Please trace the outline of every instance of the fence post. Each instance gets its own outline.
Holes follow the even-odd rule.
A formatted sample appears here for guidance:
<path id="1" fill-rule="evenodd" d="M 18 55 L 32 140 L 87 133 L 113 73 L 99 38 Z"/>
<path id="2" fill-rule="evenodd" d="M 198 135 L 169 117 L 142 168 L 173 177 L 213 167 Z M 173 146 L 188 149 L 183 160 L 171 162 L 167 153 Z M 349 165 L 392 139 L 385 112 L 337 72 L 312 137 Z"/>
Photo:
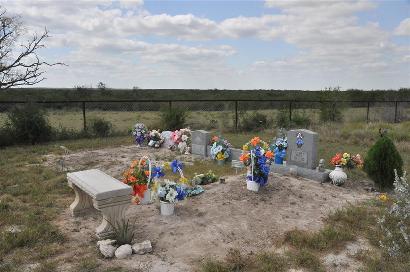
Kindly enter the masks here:
<path id="1" fill-rule="evenodd" d="M 289 101 L 289 120 L 291 123 L 292 119 L 292 101 Z"/>
<path id="2" fill-rule="evenodd" d="M 238 131 L 238 101 L 235 101 L 235 131 Z"/>
<path id="3" fill-rule="evenodd" d="M 83 125 L 84 133 L 87 129 L 86 120 L 86 108 L 85 104 L 87 103 L 83 102 L 82 102 L 83 118 Z"/>
<path id="4" fill-rule="evenodd" d="M 394 119 L 394 123 L 397 123 L 398 121 L 397 116 L 398 118 L 397 114 L 398 116 L 398 101 L 395 101 L 395 112 Z"/>
<path id="5" fill-rule="evenodd" d="M 367 101 L 367 107 L 366 120 L 367 124 L 369 121 L 369 113 L 370 105 L 370 101 Z"/>

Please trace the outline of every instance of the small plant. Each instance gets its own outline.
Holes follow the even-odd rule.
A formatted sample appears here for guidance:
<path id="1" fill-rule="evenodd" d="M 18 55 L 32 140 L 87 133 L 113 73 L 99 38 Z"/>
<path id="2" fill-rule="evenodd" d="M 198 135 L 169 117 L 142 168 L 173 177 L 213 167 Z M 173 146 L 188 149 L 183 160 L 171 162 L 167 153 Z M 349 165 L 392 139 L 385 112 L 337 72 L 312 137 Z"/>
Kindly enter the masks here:
<path id="1" fill-rule="evenodd" d="M 266 129 L 268 126 L 268 120 L 267 116 L 263 114 L 258 112 L 253 112 L 255 113 L 248 114 L 244 114 L 241 121 L 241 126 L 240 126 L 243 131 L 256 131 Z"/>
<path id="2" fill-rule="evenodd" d="M 387 135 L 382 135 L 379 139 L 369 150 L 365 159 L 364 170 L 373 181 L 378 185 L 380 189 L 392 188 L 394 179 L 395 178 L 394 171 L 395 168 L 400 176 L 402 173 L 403 161 L 400 155 L 391 139 Z"/>
<path id="3" fill-rule="evenodd" d="M 311 121 L 307 114 L 304 114 L 294 113 L 292 116 L 291 126 L 307 128 L 311 125 Z"/>
<path id="4" fill-rule="evenodd" d="M 106 137 L 110 135 L 112 131 L 112 123 L 102 118 L 96 118 L 91 121 L 91 131 L 93 135 L 100 137 Z"/>
<path id="5" fill-rule="evenodd" d="M 340 102 L 338 105 L 336 102 L 335 97 L 338 97 L 337 96 L 336 92 L 340 92 L 340 87 L 334 87 L 336 88 L 329 87 L 324 89 L 326 90 L 322 90 L 320 101 L 321 99 L 320 114 L 320 120 L 324 122 L 335 121 L 341 121 L 342 119 L 342 114 L 340 106 Z"/>
<path id="6" fill-rule="evenodd" d="M 18 143 L 26 143 L 35 144 L 41 142 L 49 141 L 52 137 L 52 129 L 49 123 L 43 110 L 40 109 L 38 105 L 32 104 L 28 104 L 21 107 L 16 107 L 8 113 L 8 121 L 6 125 L 6 130 L 14 137 L 14 141 Z"/>
<path id="7" fill-rule="evenodd" d="M 120 222 L 112 224 L 111 222 L 108 222 L 112 228 L 113 229 L 113 233 L 110 237 L 110 239 L 116 240 L 116 244 L 119 246 L 126 244 L 132 244 L 135 235 L 134 232 L 136 228 L 135 223 L 136 222 L 132 223 L 131 224 L 129 219 L 125 220 L 126 219 L 122 219 Z"/>
<path id="8" fill-rule="evenodd" d="M 162 127 L 166 130 L 170 130 L 172 131 L 181 129 L 185 126 L 187 115 L 187 113 L 185 109 L 181 108 L 173 108 L 162 111 L 161 115 L 161 119 Z"/>
<path id="9" fill-rule="evenodd" d="M 386 209 L 385 214 L 377 221 L 384 234 L 383 240 L 380 242 L 380 246 L 389 257 L 398 258 L 410 255 L 410 185 L 407 180 L 405 172 L 401 178 L 395 170 L 394 190 L 395 196 L 390 207 Z M 388 199 L 387 195 L 382 194 L 381 201 L 386 202 Z"/>
<path id="10" fill-rule="evenodd" d="M 290 126 L 289 115 L 289 111 L 284 107 L 281 109 L 280 109 L 276 117 L 276 127 L 283 128 L 289 128 Z"/>

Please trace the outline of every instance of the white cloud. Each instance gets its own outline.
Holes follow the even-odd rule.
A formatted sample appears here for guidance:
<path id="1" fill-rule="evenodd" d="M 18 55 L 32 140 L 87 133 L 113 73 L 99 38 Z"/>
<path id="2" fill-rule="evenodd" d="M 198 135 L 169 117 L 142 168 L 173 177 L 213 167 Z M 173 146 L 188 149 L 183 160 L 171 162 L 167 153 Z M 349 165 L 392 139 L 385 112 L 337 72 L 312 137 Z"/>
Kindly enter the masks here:
<path id="1" fill-rule="evenodd" d="M 410 18 L 407 18 L 400 22 L 399 26 L 395 29 L 394 33 L 395 35 L 404 36 L 410 36 Z"/>
<path id="2" fill-rule="evenodd" d="M 360 74 L 360 82 L 372 87 L 381 80 L 373 81 L 375 76 L 395 70 L 402 76 L 401 80 L 394 80 L 395 84 L 409 85 L 410 69 L 407 62 L 410 51 L 408 47 L 396 45 L 391 40 L 391 34 L 380 27 L 377 22 L 359 22 L 357 12 L 370 12 L 377 7 L 377 2 L 363 0 L 341 1 L 337 0 L 321 1 L 266 1 L 264 15 L 251 17 L 241 16 L 216 20 L 192 14 L 152 14 L 144 8 L 142 0 L 126 1 L 97 0 L 91 1 L 79 1 L 74 5 L 69 1 L 40 1 L 0 0 L 0 4 L 6 7 L 10 13 L 20 13 L 25 23 L 34 29 L 41 31 L 42 27 L 47 26 L 52 36 L 46 45 L 55 50 L 64 49 L 59 58 L 70 65 L 64 75 L 71 75 L 71 80 L 94 78 L 102 75 L 121 86 L 135 77 L 135 72 L 150 87 L 181 87 L 187 86 L 199 88 L 236 87 L 276 88 L 283 84 L 294 84 L 308 78 L 309 88 L 318 88 L 329 85 L 332 80 L 343 86 L 338 77 L 348 85 Z M 283 41 L 295 48 L 297 52 L 285 58 L 260 58 L 247 66 L 234 67 L 227 61 L 248 52 L 241 52 L 229 45 L 229 40 L 250 38 L 272 43 L 272 50 L 276 50 L 275 41 Z M 395 35 L 409 35 L 410 22 L 408 17 L 395 30 Z M 69 77 L 57 82 L 68 82 Z M 50 76 L 59 71 L 50 70 Z"/>

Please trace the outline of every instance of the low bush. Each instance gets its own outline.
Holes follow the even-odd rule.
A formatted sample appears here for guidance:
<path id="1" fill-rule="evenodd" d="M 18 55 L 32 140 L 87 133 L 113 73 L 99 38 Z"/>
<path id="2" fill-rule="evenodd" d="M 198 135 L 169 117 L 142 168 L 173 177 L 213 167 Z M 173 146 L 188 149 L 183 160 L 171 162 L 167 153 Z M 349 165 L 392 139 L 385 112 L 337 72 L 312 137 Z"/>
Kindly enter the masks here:
<path id="1" fill-rule="evenodd" d="M 39 105 L 33 104 L 27 104 L 23 106 L 18 106 L 11 110 L 8 114 L 8 120 L 6 124 L 5 133 L 9 136 L 4 136 L 8 139 L 13 138 L 14 143 L 26 143 L 35 144 L 41 142 L 49 141 L 52 137 L 52 129 L 47 119 L 44 111 L 40 109 Z"/>
<path id="2" fill-rule="evenodd" d="M 307 114 L 294 113 L 292 116 L 291 126 L 301 128 L 307 128 L 311 125 L 311 121 L 308 116 Z"/>
<path id="3" fill-rule="evenodd" d="M 320 109 L 320 119 L 322 122 L 326 122 L 333 121 L 331 122 L 338 121 L 338 122 L 342 121 L 342 113 L 340 109 L 336 103 L 334 102 L 322 102 Z"/>
<path id="4" fill-rule="evenodd" d="M 285 108 L 282 108 L 278 113 L 276 117 L 276 127 L 281 128 L 289 128 L 290 126 L 289 114 L 289 110 Z"/>
<path id="5" fill-rule="evenodd" d="M 267 116 L 263 114 L 258 112 L 253 112 L 255 113 L 248 114 L 246 113 L 242 116 L 240 126 L 241 130 L 246 131 L 257 131 L 262 130 L 267 128 L 269 123 L 268 120 Z"/>
<path id="6" fill-rule="evenodd" d="M 170 130 L 172 131 L 184 128 L 186 123 L 187 116 L 187 112 L 185 109 L 178 107 L 179 108 L 174 108 L 163 110 L 161 113 L 161 126 L 163 130 Z"/>
<path id="7" fill-rule="evenodd" d="M 402 175 L 403 161 L 393 142 L 388 136 L 384 135 L 370 148 L 365 159 L 364 166 L 364 170 L 373 181 L 378 185 L 380 189 L 392 188 L 395 177 L 394 170 L 396 169 L 399 175 Z"/>
<path id="8" fill-rule="evenodd" d="M 112 132 L 112 123 L 102 118 L 96 118 L 91 120 L 91 126 L 90 124 L 91 133 L 94 135 L 98 137 L 105 137 L 109 136 Z"/>

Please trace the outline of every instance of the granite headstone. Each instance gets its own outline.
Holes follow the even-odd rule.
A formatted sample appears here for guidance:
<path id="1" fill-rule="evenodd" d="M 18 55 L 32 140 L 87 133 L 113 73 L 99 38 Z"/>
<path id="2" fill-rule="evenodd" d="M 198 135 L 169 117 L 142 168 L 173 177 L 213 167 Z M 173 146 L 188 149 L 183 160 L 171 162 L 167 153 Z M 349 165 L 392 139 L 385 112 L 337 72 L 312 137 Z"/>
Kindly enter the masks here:
<path id="1" fill-rule="evenodd" d="M 208 152 L 207 147 L 210 141 L 210 132 L 208 132 L 204 130 L 197 130 L 192 132 L 192 154 L 200 155 L 206 157 Z"/>
<path id="2" fill-rule="evenodd" d="M 287 132 L 288 147 L 287 152 L 287 164 L 291 165 L 295 165 L 301 167 L 311 169 L 315 169 L 318 165 L 317 146 L 318 148 L 318 134 L 312 131 L 304 129 L 295 129 Z"/>

